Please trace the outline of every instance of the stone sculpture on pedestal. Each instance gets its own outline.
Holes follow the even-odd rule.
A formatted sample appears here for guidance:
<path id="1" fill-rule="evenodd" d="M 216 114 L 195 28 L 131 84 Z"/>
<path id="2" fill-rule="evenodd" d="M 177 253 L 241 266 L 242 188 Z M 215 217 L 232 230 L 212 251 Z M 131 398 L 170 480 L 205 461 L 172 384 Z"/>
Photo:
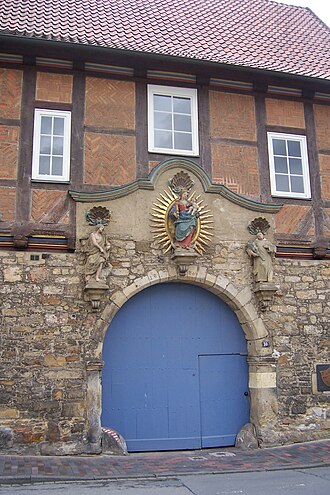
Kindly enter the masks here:
<path id="1" fill-rule="evenodd" d="M 264 310 L 278 288 L 273 282 L 273 267 L 276 250 L 276 246 L 267 239 L 266 240 L 265 234 L 270 226 L 268 222 L 265 218 L 259 217 L 249 223 L 248 228 L 249 232 L 255 235 L 255 239 L 247 242 L 246 249 L 247 254 L 249 255 L 253 262 L 253 272 L 255 283 L 255 288 L 254 290 L 258 298 L 261 302 L 262 309 Z"/>
<path id="2" fill-rule="evenodd" d="M 102 297 L 109 287 L 104 279 L 103 270 L 109 262 L 110 250 L 111 246 L 108 237 L 105 233 L 105 227 L 109 222 L 111 216 L 109 210 L 103 207 L 95 207 L 86 213 L 86 218 L 89 224 L 97 227 L 94 231 L 90 233 L 88 237 L 80 240 L 81 246 L 81 252 L 84 256 L 84 270 L 86 285 L 84 289 L 85 293 L 86 299 L 90 301 L 94 311 L 99 308 Z"/>

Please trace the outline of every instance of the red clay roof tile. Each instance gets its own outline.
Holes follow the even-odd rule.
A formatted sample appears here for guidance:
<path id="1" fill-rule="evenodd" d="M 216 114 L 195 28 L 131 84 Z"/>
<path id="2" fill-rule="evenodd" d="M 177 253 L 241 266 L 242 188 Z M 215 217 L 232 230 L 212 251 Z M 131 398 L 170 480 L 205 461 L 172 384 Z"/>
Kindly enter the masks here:
<path id="1" fill-rule="evenodd" d="M 133 51 L 166 55 L 269 70 L 325 79 L 330 79 L 330 29 L 308 9 L 281 4 L 271 0 L 170 0 L 86 0 L 0 0 L 0 34 L 98 46 Z"/>

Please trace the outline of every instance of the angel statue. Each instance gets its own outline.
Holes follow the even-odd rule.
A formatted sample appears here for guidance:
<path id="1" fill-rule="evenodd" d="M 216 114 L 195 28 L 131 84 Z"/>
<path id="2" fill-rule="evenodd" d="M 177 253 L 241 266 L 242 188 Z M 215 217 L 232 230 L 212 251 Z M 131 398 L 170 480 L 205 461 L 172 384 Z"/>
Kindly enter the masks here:
<path id="1" fill-rule="evenodd" d="M 273 282 L 273 264 L 276 248 L 270 241 L 266 239 L 264 232 L 268 229 L 270 225 L 266 219 L 260 217 L 250 222 L 248 229 L 250 233 L 256 234 L 255 239 L 248 241 L 246 248 L 247 254 L 253 259 L 253 272 L 256 282 Z"/>
<path id="2" fill-rule="evenodd" d="M 86 217 L 90 225 L 96 226 L 96 230 L 90 233 L 89 237 L 85 239 L 82 239 L 82 251 L 85 255 L 85 275 L 86 281 L 93 279 L 97 282 L 102 282 L 102 270 L 108 262 L 110 253 L 110 248 L 111 246 L 107 236 L 104 231 L 107 224 L 110 218 L 110 213 L 106 208 L 100 207 L 95 207 L 86 214 Z"/>

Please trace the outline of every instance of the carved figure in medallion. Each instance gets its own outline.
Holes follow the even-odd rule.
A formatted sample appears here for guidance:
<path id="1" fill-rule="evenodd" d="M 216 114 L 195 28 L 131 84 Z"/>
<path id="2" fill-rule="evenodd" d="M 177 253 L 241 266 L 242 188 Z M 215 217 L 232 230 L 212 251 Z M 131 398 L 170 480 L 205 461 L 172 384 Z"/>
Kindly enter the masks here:
<path id="1" fill-rule="evenodd" d="M 187 256 L 195 256 L 203 254 L 211 241 L 213 226 L 213 216 L 203 203 L 203 199 L 192 190 L 194 183 L 185 171 L 179 171 L 173 178 L 169 180 L 169 188 L 163 191 L 153 206 L 152 223 L 154 237 L 165 254 L 171 250 L 175 254 L 180 253 L 180 257 Z"/>
<path id="2" fill-rule="evenodd" d="M 174 220 L 175 230 L 175 247 L 190 248 L 197 228 L 197 219 L 199 216 L 198 205 L 196 201 L 189 199 L 188 190 L 182 189 L 176 202 L 170 212 L 170 217 Z"/>
<path id="3" fill-rule="evenodd" d="M 257 234 L 254 240 L 248 241 L 246 248 L 247 253 L 253 260 L 253 272 L 256 282 L 273 282 L 273 263 L 276 250 L 276 246 L 266 239 L 265 235 L 265 231 L 267 231 L 270 226 L 268 222 L 265 218 L 260 217 L 249 223 L 248 229 L 250 233 Z"/>

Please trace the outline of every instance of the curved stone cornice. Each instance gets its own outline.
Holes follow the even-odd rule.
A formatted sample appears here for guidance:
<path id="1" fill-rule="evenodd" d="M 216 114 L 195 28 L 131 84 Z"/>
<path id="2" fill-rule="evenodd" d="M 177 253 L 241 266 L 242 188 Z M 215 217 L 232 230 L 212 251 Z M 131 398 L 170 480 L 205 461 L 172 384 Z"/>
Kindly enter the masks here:
<path id="1" fill-rule="evenodd" d="M 157 165 L 152 171 L 147 178 L 142 178 L 128 184 L 121 186 L 112 188 L 106 191 L 101 191 L 91 192 L 70 190 L 69 193 L 75 202 L 94 202 L 109 201 L 123 197 L 140 189 L 145 190 L 154 190 L 157 181 L 160 175 L 169 170 L 176 168 L 181 168 L 196 176 L 201 182 L 206 193 L 218 194 L 235 204 L 250 210 L 263 213 L 277 213 L 283 204 L 268 204 L 255 201 L 242 196 L 232 191 L 222 184 L 213 184 L 204 170 L 194 162 L 186 159 L 170 159 Z"/>

